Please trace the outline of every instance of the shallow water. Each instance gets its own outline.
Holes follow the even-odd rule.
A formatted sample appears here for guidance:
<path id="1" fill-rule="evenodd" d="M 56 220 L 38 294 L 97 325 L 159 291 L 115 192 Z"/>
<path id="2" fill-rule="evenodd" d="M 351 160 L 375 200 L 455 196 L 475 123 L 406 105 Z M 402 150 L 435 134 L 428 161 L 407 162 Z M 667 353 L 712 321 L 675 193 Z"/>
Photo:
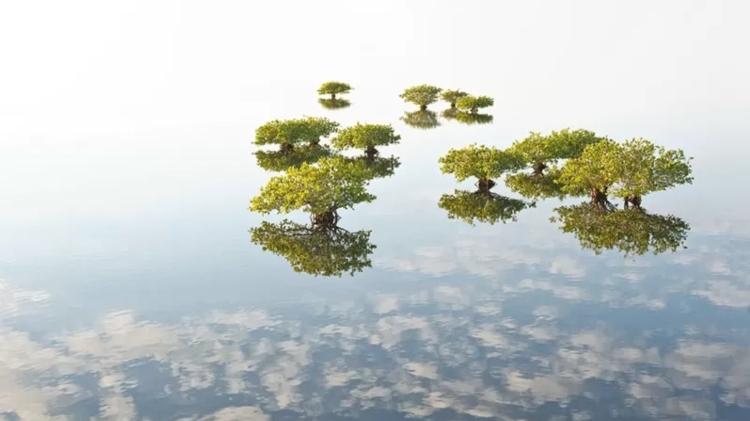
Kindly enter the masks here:
<path id="1" fill-rule="evenodd" d="M 216 16 L 195 5 L 181 9 L 182 23 L 210 22 L 215 31 L 201 44 L 195 30 L 174 26 L 171 61 L 162 63 L 158 19 L 146 22 L 151 36 L 119 42 L 144 48 L 164 80 L 143 69 L 108 96 L 98 91 L 107 83 L 84 77 L 66 83 L 83 91 L 69 107 L 65 88 L 49 99 L 33 92 L 30 101 L 1 108 L 10 123 L 2 129 L 0 237 L 0 416 L 10 420 L 75 419 L 446 419 L 704 419 L 745 420 L 750 418 L 750 233 L 744 189 L 749 84 L 738 76 L 748 63 L 727 54 L 737 32 L 733 8 L 690 11 L 669 21 L 674 30 L 660 38 L 607 38 L 621 43 L 617 54 L 606 54 L 582 32 L 563 32 L 561 41 L 528 40 L 535 53 L 515 48 L 508 37 L 525 25 L 482 28 L 482 36 L 495 42 L 504 55 L 491 57 L 464 43 L 465 21 L 449 34 L 433 33 L 450 54 L 440 58 L 425 34 L 415 30 L 409 37 L 365 35 L 335 41 L 340 48 L 361 47 L 335 65 L 311 61 L 309 71 L 259 69 L 254 59 L 229 54 L 243 48 L 281 60 L 281 54 L 252 40 L 264 29 L 243 27 L 241 16 L 255 16 L 241 4 Z M 516 214 L 516 219 L 492 224 L 451 219 L 438 205 L 441 195 L 474 187 L 440 173 L 436 160 L 450 149 L 475 142 L 504 147 L 530 132 L 566 128 L 586 128 L 619 140 L 642 136 L 693 157 L 695 183 L 644 197 L 648 213 L 680 217 L 690 226 L 683 249 L 639 255 L 609 249 L 597 254 L 550 219 L 558 206 L 579 204 L 584 199 L 542 200 Z M 265 222 L 309 222 L 305 214 L 261 216 L 247 211 L 248 201 L 273 174 L 256 166 L 253 130 L 268 119 L 323 115 L 346 125 L 358 122 L 391 123 L 403 139 L 380 153 L 401 160 L 393 176 L 373 180 L 369 189 L 378 199 L 341 212 L 340 226 L 351 232 L 368 231 L 372 251 L 358 272 L 325 278 L 294 271 L 287 260 L 251 242 L 250 230 Z M 496 97 L 492 123 L 467 125 L 440 117 L 444 103 L 432 104 L 440 125 L 430 129 L 411 128 L 400 117 L 415 109 L 397 98 L 402 88 L 421 81 Z M 393 23 L 395 31 L 444 27 L 457 15 L 483 21 L 505 12 L 493 6 L 485 13 L 453 6 L 425 14 L 408 5 Z M 605 75 L 588 73 L 580 58 L 597 50 L 606 65 L 624 58 L 656 58 L 648 78 L 635 66 Z M 327 109 L 317 102 L 315 88 L 333 75 L 354 85 L 349 108 Z M 387 3 L 367 11 L 345 9 L 350 31 L 399 6 Z M 696 56 L 731 64 L 722 78 L 710 67 L 690 67 Z M 126 75 L 104 60 L 82 73 Z M 639 22 L 643 31 L 656 31 L 664 22 L 652 16 Z M 616 14 L 597 24 L 625 28 Z M 478 60 L 470 73 L 457 65 L 466 57 Z M 500 183 L 494 192 L 523 200 Z M 556 47 L 572 44 L 570 55 L 555 56 Z M 291 39 L 279 39 L 277 48 L 297 48 Z M 566 27 L 545 14 L 543 21 L 561 30 Z M 541 68 L 545 57 L 555 57 L 553 69 Z M 536 8 L 516 11 L 530 19 Z M 157 18 L 171 16 L 170 10 L 157 10 Z M 326 29 L 313 40 L 328 39 Z M 690 45 L 674 41 L 688 36 Z"/>

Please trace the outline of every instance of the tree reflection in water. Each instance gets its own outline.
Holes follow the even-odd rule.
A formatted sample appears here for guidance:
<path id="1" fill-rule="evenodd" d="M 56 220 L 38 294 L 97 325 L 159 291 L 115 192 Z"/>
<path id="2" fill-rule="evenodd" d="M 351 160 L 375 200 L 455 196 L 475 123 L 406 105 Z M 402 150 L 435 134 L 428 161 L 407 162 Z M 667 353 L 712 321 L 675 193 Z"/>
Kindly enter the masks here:
<path id="1" fill-rule="evenodd" d="M 454 120 L 461 123 L 466 124 L 487 124 L 493 122 L 493 116 L 489 114 L 479 113 L 464 112 L 454 108 L 449 108 L 442 112 L 442 117 L 448 120 Z"/>
<path id="2" fill-rule="evenodd" d="M 518 173 L 507 176 L 505 180 L 506 186 L 512 191 L 530 199 L 537 199 L 556 198 L 561 199 L 566 196 L 557 182 L 556 177 L 559 171 L 556 167 L 548 170 L 545 174 L 538 174 Z"/>
<path id="3" fill-rule="evenodd" d="M 329 98 L 319 98 L 318 101 L 324 108 L 329 109 L 339 109 L 349 107 L 351 104 L 349 100 L 336 98 L 335 99 Z"/>
<path id="4" fill-rule="evenodd" d="M 291 168 L 298 167 L 304 163 L 313 163 L 325 157 L 331 156 L 332 152 L 329 148 L 318 145 L 312 145 L 298 147 L 292 150 L 270 151 L 259 151 L 255 152 L 256 159 L 258 166 L 268 171 L 285 171 Z"/>
<path id="5" fill-rule="evenodd" d="M 416 128 L 425 129 L 429 129 L 434 128 L 440 125 L 436 113 L 432 111 L 428 110 L 418 110 L 420 111 L 407 112 L 400 118 L 408 125 Z"/>
<path id="6" fill-rule="evenodd" d="M 607 210 L 602 208 L 594 203 L 586 203 L 581 205 L 560 207 L 556 209 L 557 216 L 551 218 L 553 222 L 559 221 L 563 232 L 574 234 L 582 247 L 590 249 L 598 254 L 605 250 L 618 250 L 628 255 L 641 255 L 650 251 L 655 254 L 671 251 L 676 251 L 679 247 L 685 248 L 684 244 L 690 228 L 689 224 L 676 216 L 651 214 L 639 209 L 619 209 Z"/>
<path id="7" fill-rule="evenodd" d="M 507 197 L 487 191 L 487 192 L 480 191 L 472 192 L 457 190 L 452 194 L 445 194 L 440 198 L 438 206 L 448 212 L 448 217 L 452 219 L 460 219 L 468 223 L 473 225 L 475 221 L 483 223 L 495 224 L 499 221 L 506 222 L 510 220 L 515 220 L 517 213 L 531 205 L 524 201 Z"/>
<path id="8" fill-rule="evenodd" d="M 309 226 L 285 220 L 279 223 L 262 222 L 260 226 L 251 229 L 251 241 L 266 250 L 285 258 L 296 272 L 302 272 L 317 276 L 340 276 L 345 273 L 353 274 L 371 266 L 370 255 L 376 246 L 369 242 L 370 231 L 364 230 L 352 232 L 336 226 Z"/>

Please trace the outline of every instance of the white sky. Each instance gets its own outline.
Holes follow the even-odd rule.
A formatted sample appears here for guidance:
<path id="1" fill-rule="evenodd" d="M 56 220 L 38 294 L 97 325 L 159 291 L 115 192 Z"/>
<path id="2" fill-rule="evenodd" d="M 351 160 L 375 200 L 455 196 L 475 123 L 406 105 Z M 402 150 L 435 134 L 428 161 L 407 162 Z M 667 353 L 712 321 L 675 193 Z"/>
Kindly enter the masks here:
<path id="1" fill-rule="evenodd" d="M 706 162 L 745 155 L 750 127 L 750 54 L 750 1 L 690 0 L 606 1 L 334 1 L 25 1 L 0 2 L 0 186 L 0 227 L 64 215 L 101 215 L 102 206 L 146 208 L 167 197 L 181 199 L 204 184 L 213 189 L 246 179 L 253 165 L 248 149 L 254 128 L 265 120 L 308 112 L 298 104 L 300 96 L 312 96 L 321 80 L 340 79 L 354 84 L 358 118 L 369 119 L 391 106 L 396 121 L 404 106 L 396 96 L 405 85 L 426 82 L 495 96 L 496 100 L 491 138 L 507 142 L 530 131 L 582 126 L 619 138 L 643 136 L 672 147 L 682 147 Z M 724 174 L 733 180 L 744 169 Z M 735 171 L 715 164 L 715 172 Z M 404 141 L 403 148 L 422 148 Z"/>

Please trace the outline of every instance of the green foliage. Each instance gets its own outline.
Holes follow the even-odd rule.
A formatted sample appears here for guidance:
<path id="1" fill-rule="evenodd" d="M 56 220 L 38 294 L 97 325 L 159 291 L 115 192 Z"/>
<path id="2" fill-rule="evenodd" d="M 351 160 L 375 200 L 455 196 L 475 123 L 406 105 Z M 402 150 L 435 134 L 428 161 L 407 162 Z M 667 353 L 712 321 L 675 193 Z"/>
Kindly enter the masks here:
<path id="1" fill-rule="evenodd" d="M 310 227 L 285 220 L 277 224 L 265 222 L 251 230 L 251 241 L 266 250 L 281 256 L 285 258 L 296 272 L 302 272 L 317 276 L 340 276 L 345 273 L 353 274 L 371 266 L 370 254 L 377 247 L 369 242 L 370 231 L 364 231 L 350 232 L 337 227 Z"/>
<path id="2" fill-rule="evenodd" d="M 304 163 L 312 163 L 316 162 L 322 158 L 330 156 L 331 152 L 328 148 L 318 145 L 306 145 L 294 149 L 290 151 L 259 151 L 255 152 L 256 159 L 259 166 L 265 170 L 274 171 L 285 171 L 293 167 L 298 167 Z"/>
<path id="3" fill-rule="evenodd" d="M 310 117 L 305 118 L 282 120 L 274 120 L 264 124 L 256 130 L 256 137 L 255 144 L 259 145 L 272 144 L 277 144 L 281 145 L 283 150 L 287 150 L 292 149 L 294 145 L 302 143 L 315 144 L 319 143 L 321 137 L 327 136 L 335 132 L 338 128 L 339 124 L 326 118 Z"/>
<path id="4" fill-rule="evenodd" d="M 567 233 L 573 233 L 583 247 L 593 250 L 598 254 L 605 250 L 618 250 L 628 255 L 641 255 L 649 251 L 655 254 L 676 250 L 684 245 L 690 226 L 683 219 L 670 215 L 665 216 L 650 214 L 638 209 L 606 210 L 593 204 L 588 203 L 575 206 L 561 207 L 556 210 L 557 216 L 551 219 L 561 223 L 560 229 Z"/>
<path id="5" fill-rule="evenodd" d="M 523 164 L 522 160 L 517 154 L 505 151 L 492 147 L 473 144 L 461 149 L 452 149 L 444 156 L 439 159 L 441 172 L 453 174 L 458 181 L 462 181 L 470 177 L 475 177 L 481 180 L 491 180 L 497 178 L 507 171 L 514 171 L 521 168 Z"/>
<path id="6" fill-rule="evenodd" d="M 476 124 L 487 124 L 493 122 L 493 116 L 488 114 L 480 113 L 475 113 L 460 111 L 455 108 L 450 108 L 443 111 L 442 114 L 443 118 L 450 120 L 454 120 L 461 123 L 469 125 Z"/>
<path id="7" fill-rule="evenodd" d="M 339 109 L 348 107 L 352 104 L 347 99 L 327 98 L 319 98 L 318 101 L 324 108 L 329 109 Z"/>
<path id="8" fill-rule="evenodd" d="M 473 124 L 487 124 L 493 122 L 493 116 L 489 114 L 465 112 L 459 111 L 454 116 L 455 120 L 461 123 L 470 125 Z"/>
<path id="9" fill-rule="evenodd" d="M 576 130 L 565 129 L 558 131 L 554 131 L 545 137 L 539 133 L 532 132 L 529 136 L 522 140 L 514 142 L 512 149 L 522 155 L 527 164 L 532 165 L 537 173 L 541 173 L 544 168 L 557 162 L 562 159 L 569 159 L 578 157 L 588 145 L 601 141 L 602 139 L 596 136 L 594 132 L 580 129 Z"/>
<path id="10" fill-rule="evenodd" d="M 460 98 L 468 95 L 468 93 L 458 90 L 446 90 L 442 92 L 441 97 L 443 100 L 451 104 L 451 108 L 454 108 L 456 105 L 456 101 Z"/>
<path id="11" fill-rule="evenodd" d="M 368 179 L 381 178 L 388 177 L 394 174 L 396 168 L 400 167 L 400 163 L 399 159 L 393 156 L 386 158 L 376 156 L 372 157 L 362 156 L 363 157 L 349 158 L 344 158 L 361 167 L 364 172 L 368 175 Z"/>
<path id="12" fill-rule="evenodd" d="M 579 157 L 568 160 L 563 167 L 557 180 L 561 184 L 563 192 L 574 195 L 582 195 L 599 193 L 606 196 L 608 190 L 619 178 L 620 173 L 619 152 L 620 147 L 616 142 L 607 139 L 592 144 L 586 147 Z"/>
<path id="13" fill-rule="evenodd" d="M 399 96 L 404 100 L 418 105 L 423 109 L 428 105 L 437 101 L 439 95 L 441 91 L 441 88 L 424 84 L 405 89 L 403 93 Z"/>
<path id="14" fill-rule="evenodd" d="M 417 111 L 411 112 L 406 112 L 400 119 L 405 122 L 409 126 L 421 129 L 430 129 L 436 127 L 440 125 L 436 113 L 429 110 L 421 110 Z"/>
<path id="15" fill-rule="evenodd" d="M 476 222 L 494 224 L 500 221 L 505 222 L 511 220 L 515 221 L 517 213 L 530 205 L 521 200 L 510 198 L 496 194 L 480 192 L 471 192 L 459 190 L 455 190 L 454 194 L 446 194 L 441 196 L 438 206 L 448 212 L 449 218 L 462 220 L 472 225 Z"/>
<path id="16" fill-rule="evenodd" d="M 494 101 L 491 97 L 485 96 L 475 96 L 467 95 L 457 99 L 456 103 L 456 107 L 461 110 L 466 112 L 475 113 L 477 112 L 479 108 L 485 108 L 494 105 Z"/>
<path id="17" fill-rule="evenodd" d="M 342 82 L 330 81 L 324 83 L 320 86 L 318 90 L 318 94 L 332 95 L 332 98 L 335 98 L 335 95 L 344 93 L 348 93 L 352 89 L 351 86 Z"/>
<path id="18" fill-rule="evenodd" d="M 511 190 L 527 198 L 535 199 L 554 198 L 562 199 L 565 195 L 557 181 L 559 174 L 559 169 L 553 168 L 543 175 L 536 175 L 523 173 L 519 173 L 508 175 L 505 180 L 506 186 Z"/>
<path id="19" fill-rule="evenodd" d="M 617 197 L 628 198 L 638 198 L 651 192 L 665 190 L 678 184 L 692 183 L 690 159 L 686 158 L 683 150 L 668 150 L 649 141 L 641 138 L 636 138 L 625 142 L 620 145 L 618 162 L 619 176 L 616 184 L 611 193 Z"/>
<path id="20" fill-rule="evenodd" d="M 286 174 L 271 178 L 258 195 L 251 200 L 250 209 L 260 213 L 269 213 L 273 211 L 285 213 L 300 209 L 313 215 L 322 215 L 328 213 L 335 213 L 336 209 L 349 208 L 360 202 L 370 202 L 376 198 L 365 190 L 371 174 L 358 164 L 348 161 L 342 157 L 332 157 L 322 159 L 315 164 L 308 164 L 304 163 L 297 168 L 290 168 Z"/>
<path id="21" fill-rule="evenodd" d="M 605 194 L 609 193 L 624 198 L 639 207 L 641 196 L 654 191 L 660 191 L 676 185 L 692 182 L 690 161 L 681 150 L 667 150 L 644 139 L 633 139 L 620 144 L 609 140 L 596 143 L 587 147 L 579 157 L 569 160 L 562 169 L 559 179 L 564 191 L 571 194 L 580 195 L 596 191 Z"/>
<path id="22" fill-rule="evenodd" d="M 341 150 L 351 148 L 363 149 L 371 154 L 375 152 L 375 147 L 380 146 L 398 143 L 400 136 L 396 134 L 390 125 L 374 124 L 362 124 L 358 123 L 355 125 L 341 130 L 338 134 L 331 142 L 334 147 Z"/>

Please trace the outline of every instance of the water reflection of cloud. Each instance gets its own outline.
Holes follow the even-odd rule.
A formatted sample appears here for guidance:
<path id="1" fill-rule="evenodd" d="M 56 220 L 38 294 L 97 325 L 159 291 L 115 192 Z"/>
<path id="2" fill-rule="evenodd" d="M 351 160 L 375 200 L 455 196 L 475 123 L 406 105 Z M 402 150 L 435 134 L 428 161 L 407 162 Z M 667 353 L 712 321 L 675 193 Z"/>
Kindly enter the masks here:
<path id="1" fill-rule="evenodd" d="M 298 418 L 359 418 L 365 411 L 376 409 L 387 416 L 460 418 L 465 417 L 571 419 L 600 419 L 603 415 L 593 403 L 607 398 L 607 405 L 633 418 L 715 419 L 725 405 L 750 414 L 750 353 L 745 345 L 750 328 L 717 329 L 716 320 L 690 319 L 690 326 L 666 327 L 673 333 L 662 337 L 653 330 L 687 304 L 679 296 L 737 310 L 744 284 L 737 278 L 746 268 L 731 261 L 731 274 L 717 274 L 704 265 L 704 256 L 674 264 L 675 271 L 653 281 L 658 266 L 584 262 L 592 274 L 580 278 L 546 270 L 552 261 L 543 251 L 508 254 L 515 261 L 531 262 L 531 268 L 480 282 L 433 280 L 409 292 L 369 294 L 359 299 L 331 298 L 326 305 L 208 312 L 167 323 L 144 320 L 131 311 L 111 312 L 89 328 L 41 338 L 0 323 L 0 408 L 29 419 L 54 419 L 88 402 L 94 419 L 116 419 L 116 415 L 157 419 L 147 402 L 157 402 L 162 411 L 181 411 L 194 420 L 271 419 L 279 410 Z M 631 330 L 616 311 L 624 311 L 661 322 Z M 579 314 L 591 315 L 572 324 L 571 319 Z"/>

